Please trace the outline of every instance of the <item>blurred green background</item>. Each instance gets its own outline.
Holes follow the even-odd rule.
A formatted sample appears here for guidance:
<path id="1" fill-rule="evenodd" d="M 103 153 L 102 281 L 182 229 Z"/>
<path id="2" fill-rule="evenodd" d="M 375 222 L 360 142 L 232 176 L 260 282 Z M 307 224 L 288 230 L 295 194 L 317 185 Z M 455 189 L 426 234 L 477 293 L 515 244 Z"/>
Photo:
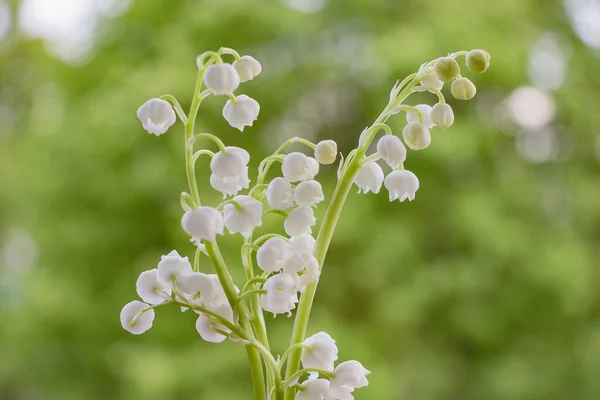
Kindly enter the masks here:
<path id="1" fill-rule="evenodd" d="M 171 92 L 187 109 L 194 84 L 196 54 L 225 45 L 256 57 L 263 64 L 263 74 L 240 89 L 261 103 L 259 120 L 241 134 L 221 118 L 222 98 L 209 98 L 200 111 L 198 130 L 216 133 L 228 143 L 252 151 L 251 168 L 286 138 L 297 135 L 315 140 L 332 138 L 346 154 L 364 127 L 384 109 L 391 86 L 424 62 L 453 51 L 483 48 L 492 54 L 492 68 L 484 75 L 465 74 L 479 86 L 473 102 L 448 100 L 456 112 L 456 123 L 449 131 L 433 131 L 433 143 L 427 151 L 410 153 L 406 166 L 420 176 L 421 188 L 414 203 L 388 203 L 387 194 L 350 196 L 325 266 L 308 332 L 327 331 L 338 341 L 340 360 L 358 359 L 371 371 L 369 387 L 356 391 L 356 399 L 441 400 L 600 399 L 600 242 L 600 0 L 423 1 L 419 0 L 164 0 L 39 0 L 0 0 L 0 400 L 198 399 L 250 399 L 249 374 L 243 349 L 234 343 L 207 344 L 196 335 L 193 315 L 169 308 L 158 310 L 153 330 L 136 338 L 119 325 L 120 307 L 135 298 L 135 280 L 142 270 L 154 268 L 160 256 L 174 249 L 192 257 L 194 250 L 180 227 L 179 193 L 186 188 L 180 123 L 159 139 L 144 132 L 135 110 L 149 98 Z M 291 331 L 292 319 L 268 317 L 275 351 L 284 352 Z M 239 237 L 222 240 L 223 250 L 236 278 L 240 278 Z M 208 187 L 206 160 L 197 164 L 204 194 L 215 204 L 220 197 Z M 335 167 L 327 167 L 319 175 L 329 197 L 334 185 Z M 264 231 L 281 229 L 281 219 L 268 217 Z M 436 97 L 423 94 L 410 101 L 434 103 Z M 404 126 L 403 116 L 390 120 L 397 133 Z"/>

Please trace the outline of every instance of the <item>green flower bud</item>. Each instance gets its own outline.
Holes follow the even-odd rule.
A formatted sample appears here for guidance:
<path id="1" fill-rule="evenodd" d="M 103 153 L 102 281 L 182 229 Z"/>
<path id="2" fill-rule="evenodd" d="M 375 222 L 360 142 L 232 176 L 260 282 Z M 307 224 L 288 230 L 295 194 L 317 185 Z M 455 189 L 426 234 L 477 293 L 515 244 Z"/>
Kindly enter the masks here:
<path id="1" fill-rule="evenodd" d="M 424 124 L 417 122 L 412 123 L 408 123 L 403 130 L 403 138 L 406 144 L 410 149 L 415 150 L 420 150 L 424 149 L 430 145 L 431 139 L 430 132 Z"/>
<path id="2" fill-rule="evenodd" d="M 452 108 L 447 104 L 437 103 L 432 107 L 431 114 L 431 118 L 433 123 L 434 123 L 442 129 L 447 129 L 453 124 L 454 120 L 454 116 Z"/>
<path id="3" fill-rule="evenodd" d="M 326 165 L 331 164 L 336 161 L 337 153 L 337 145 L 335 141 L 331 140 L 325 140 L 319 142 L 316 147 L 314 152 L 314 156 L 317 161 L 321 164 Z"/>
<path id="4" fill-rule="evenodd" d="M 437 59 L 434 65 L 434 69 L 435 73 L 440 80 L 444 82 L 448 82 L 454 80 L 458 76 L 460 72 L 460 68 L 458 64 L 454 58 L 450 57 L 442 57 Z"/>
<path id="5" fill-rule="evenodd" d="M 490 57 L 489 53 L 484 50 L 471 50 L 466 57 L 466 64 L 468 69 L 472 72 L 478 73 L 482 73 L 486 71 L 490 65 L 490 61 L 491 57 Z"/>
<path id="6" fill-rule="evenodd" d="M 452 82 L 451 87 L 451 92 L 454 97 L 459 100 L 469 100 L 473 98 L 476 94 L 476 88 L 474 84 L 470 80 L 466 78 L 459 78 Z"/>

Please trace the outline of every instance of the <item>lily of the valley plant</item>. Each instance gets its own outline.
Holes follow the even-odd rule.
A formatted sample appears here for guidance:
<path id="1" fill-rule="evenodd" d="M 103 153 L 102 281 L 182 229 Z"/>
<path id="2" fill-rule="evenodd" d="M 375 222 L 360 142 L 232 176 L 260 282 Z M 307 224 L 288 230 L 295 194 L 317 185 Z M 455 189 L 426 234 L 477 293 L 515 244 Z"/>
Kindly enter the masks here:
<path id="1" fill-rule="evenodd" d="M 241 56 L 233 49 L 223 48 L 216 52 L 205 52 L 197 58 L 198 76 L 190 111 L 186 114 L 173 96 L 165 95 L 149 100 L 139 108 L 137 115 L 146 131 L 157 136 L 164 134 L 179 118 L 184 126 L 185 162 L 189 191 L 181 193 L 180 202 L 184 212 L 180 223 L 196 249 L 192 261 L 174 250 L 161 257 L 155 268 L 141 273 L 135 286 L 142 301 L 133 301 L 123 308 L 120 317 L 123 328 L 134 334 L 141 334 L 152 327 L 155 316 L 155 308 L 172 305 L 195 315 L 197 332 L 204 341 L 218 343 L 228 339 L 245 347 L 251 370 L 255 399 L 340 400 L 353 399 L 354 390 L 368 385 L 368 370 L 356 360 L 339 362 L 336 341 L 323 331 L 306 337 L 310 311 L 331 240 L 346 199 L 355 184 L 362 193 L 378 193 L 383 185 L 388 191 L 390 201 L 414 200 L 419 184 L 418 176 L 404 167 L 408 150 L 423 150 L 431 144 L 430 130 L 450 128 L 454 121 L 454 114 L 441 92 L 445 83 L 450 83 L 450 91 L 457 100 L 469 100 L 475 96 L 476 88 L 470 80 L 461 76 L 457 58 L 465 56 L 467 68 L 473 72 L 483 72 L 489 67 L 490 55 L 482 50 L 460 51 L 424 64 L 418 70 L 392 88 L 387 105 L 371 126 L 365 128 L 358 138 L 356 148 L 340 158 L 336 186 L 319 227 L 312 210 L 325 200 L 321 185 L 316 179 L 321 164 L 334 164 L 338 155 L 337 145 L 332 139 L 314 143 L 297 137 L 286 141 L 274 153 L 259 163 L 256 181 L 251 183 L 249 173 L 250 154 L 242 148 L 226 145 L 217 135 L 195 132 L 195 123 L 201 102 L 209 96 L 223 96 L 227 98 L 222 115 L 231 126 L 242 131 L 253 124 L 259 113 L 259 102 L 245 95 L 236 93 L 241 83 L 255 79 L 263 68 L 252 56 Z M 289 348 L 278 355 L 269 346 L 264 313 L 291 315 L 296 314 Z M 234 282 L 219 248 L 219 236 L 240 234 L 243 239 L 240 253 L 245 275 L 245 282 Z M 216 205 L 203 204 L 196 180 L 195 163 L 201 156 L 210 158 L 210 187 L 223 194 L 224 201 Z M 284 234 L 262 232 L 262 217 L 269 213 L 281 214 Z M 405 100 L 414 92 L 432 92 L 437 100 L 435 105 L 404 105 Z M 399 136 L 385 123 L 388 119 L 405 112 L 407 124 Z M 310 154 L 298 152 L 285 153 L 287 146 L 296 143 L 305 145 Z M 379 132 L 383 132 L 372 154 L 367 154 Z M 202 143 L 211 143 L 213 149 L 196 149 L 200 139 Z M 200 271 L 208 264 L 212 264 L 212 271 Z M 233 57 L 233 63 L 224 62 L 224 57 Z M 269 179 L 276 170 L 280 176 Z"/>

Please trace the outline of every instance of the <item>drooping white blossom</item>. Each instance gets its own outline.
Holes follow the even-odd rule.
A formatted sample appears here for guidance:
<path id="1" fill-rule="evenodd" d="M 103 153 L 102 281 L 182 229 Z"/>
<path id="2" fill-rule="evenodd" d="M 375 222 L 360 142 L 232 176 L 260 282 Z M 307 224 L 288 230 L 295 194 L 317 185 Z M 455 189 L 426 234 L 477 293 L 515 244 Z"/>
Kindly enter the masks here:
<path id="1" fill-rule="evenodd" d="M 145 302 L 154 305 L 162 303 L 171 295 L 171 285 L 169 281 L 168 283 L 159 281 L 158 276 L 158 271 L 156 268 L 141 273 L 136 283 L 136 290 L 139 297 Z"/>
<path id="2" fill-rule="evenodd" d="M 307 338 L 303 342 L 304 346 L 301 355 L 301 360 L 304 368 L 322 369 L 328 371 L 334 371 L 334 363 L 338 358 L 338 350 L 334 340 L 330 335 L 325 332 L 321 331 Z"/>
<path id="3" fill-rule="evenodd" d="M 267 190 L 267 201 L 270 207 L 277 210 L 282 210 L 293 206 L 293 191 L 290 182 L 286 178 L 280 177 L 275 177 L 269 184 Z"/>
<path id="4" fill-rule="evenodd" d="M 246 82 L 251 80 L 262 72 L 262 67 L 260 63 L 255 59 L 251 56 L 247 55 L 243 55 L 239 60 L 234 61 L 233 66 L 237 72 L 240 78 L 240 82 Z"/>
<path id="5" fill-rule="evenodd" d="M 246 171 L 238 177 L 222 178 L 216 175 L 211 174 L 210 179 L 210 183 L 213 188 L 218 191 L 223 193 L 223 199 L 228 195 L 235 195 L 242 189 L 248 189 L 250 183 L 250 179 L 248 177 L 248 167 L 244 167 Z"/>
<path id="6" fill-rule="evenodd" d="M 228 337 L 216 331 L 219 330 L 226 333 L 230 333 L 229 329 L 215 319 L 206 315 L 201 312 L 196 322 L 196 330 L 205 341 L 213 343 L 221 343 Z M 220 304 L 214 307 L 208 307 L 209 310 L 217 314 L 233 324 L 233 311 L 228 304 Z"/>
<path id="7" fill-rule="evenodd" d="M 433 106 L 431 113 L 431 117 L 434 124 L 438 126 L 442 129 L 447 129 L 453 124 L 454 120 L 454 114 L 451 106 L 445 103 L 438 103 Z"/>
<path id="8" fill-rule="evenodd" d="M 301 384 L 302 388 L 297 393 L 294 400 L 330 400 L 334 399 L 329 389 L 330 385 L 329 381 L 325 379 L 308 379 Z"/>
<path id="9" fill-rule="evenodd" d="M 224 63 L 214 64 L 208 67 L 204 74 L 204 83 L 207 88 L 211 90 L 214 95 L 223 95 L 232 94 L 238 87 L 240 83 L 240 77 L 234 67 L 230 64 Z"/>
<path id="10" fill-rule="evenodd" d="M 226 204 L 223 209 L 224 223 L 230 233 L 234 233 L 238 232 L 245 236 L 246 236 L 256 227 L 262 225 L 262 215 L 263 203 L 252 197 L 244 195 L 233 197 L 233 201 L 238 204 Z"/>
<path id="11" fill-rule="evenodd" d="M 317 160 L 298 152 L 293 152 L 286 155 L 282 165 L 282 170 L 283 176 L 291 182 L 303 181 L 312 179 L 319 173 L 319 164 Z"/>
<path id="12" fill-rule="evenodd" d="M 148 309 L 148 304 L 136 300 L 129 303 L 124 306 L 120 314 L 120 320 L 123 328 L 133 334 L 138 335 L 145 332 L 151 328 L 155 317 L 154 309 Z"/>
<path id="13" fill-rule="evenodd" d="M 211 173 L 221 178 L 227 178 L 248 179 L 248 170 L 247 165 L 249 162 L 250 157 L 248 152 L 244 149 L 232 146 L 226 146 L 226 153 L 219 151 L 213 156 L 210 163 Z"/>
<path id="14" fill-rule="evenodd" d="M 363 367 L 361 363 L 353 360 L 340 363 L 334 370 L 334 376 L 330 381 L 330 390 L 335 399 L 350 399 L 354 398 L 349 394 L 355 389 L 360 388 L 368 385 L 368 381 L 366 375 L 370 374 L 370 371 Z"/>
<path id="15" fill-rule="evenodd" d="M 286 241 L 279 237 L 272 237 L 263 243 L 256 253 L 257 264 L 264 272 L 274 272 L 282 270 L 286 264 L 287 260 L 293 255 L 292 248 Z"/>
<path id="16" fill-rule="evenodd" d="M 290 236 L 297 236 L 312 233 L 311 227 L 315 225 L 316 219 L 312 208 L 307 206 L 302 206 L 296 208 L 289 213 L 284 222 L 284 231 Z"/>
<path id="17" fill-rule="evenodd" d="M 419 181 L 415 174 L 407 170 L 396 170 L 387 175 L 384 183 L 389 192 L 389 197 L 390 201 L 398 199 L 402 202 L 407 199 L 410 201 L 414 200 L 416 191 L 419 189 Z"/>
<path id="18" fill-rule="evenodd" d="M 172 286 L 180 276 L 193 272 L 192 267 L 187 257 L 181 257 L 177 251 L 175 249 L 166 255 L 161 256 L 161 260 L 158 264 L 157 271 L 157 278 L 160 283 L 164 285 Z"/>
<path id="19" fill-rule="evenodd" d="M 149 100 L 137 109 L 137 116 L 146 131 L 151 134 L 158 136 L 165 133 L 176 121 L 176 116 L 171 104 L 167 101 L 158 98 L 154 98 Z"/>
<path id="20" fill-rule="evenodd" d="M 261 307 L 266 311 L 276 314 L 281 314 L 286 313 L 290 315 L 295 306 L 298 301 L 296 282 L 294 278 L 287 274 L 282 273 L 270 277 L 265 283 L 263 287 L 268 293 L 261 295 L 260 300 Z"/>
<path id="21" fill-rule="evenodd" d="M 424 149 L 429 146 L 431 142 L 431 138 L 429 130 L 424 124 L 416 122 L 406 125 L 403 131 L 403 135 L 404 141 L 408 147 L 414 150 L 420 150 Z"/>
<path id="22" fill-rule="evenodd" d="M 298 273 L 298 289 L 302 294 L 309 283 L 314 283 L 318 282 L 321 273 L 317 259 L 311 255 L 305 258 L 306 262 L 303 270 Z"/>
<path id="23" fill-rule="evenodd" d="M 327 165 L 331 164 L 336 161 L 337 153 L 337 145 L 335 141 L 331 140 L 325 140 L 318 142 L 314 152 L 314 157 L 320 164 Z"/>
<path id="24" fill-rule="evenodd" d="M 415 106 L 415 107 L 421 114 L 422 121 L 419 117 L 419 114 L 415 111 L 412 110 L 407 112 L 406 119 L 409 124 L 411 123 L 420 122 L 430 129 L 434 126 L 431 115 L 432 109 L 431 105 L 425 104 L 420 104 Z"/>
<path id="25" fill-rule="evenodd" d="M 224 106 L 222 114 L 226 121 L 233 127 L 242 131 L 243 131 L 246 126 L 252 126 L 254 121 L 257 119 L 260 111 L 260 106 L 257 101 L 243 94 L 236 97 L 235 100 L 229 99 Z"/>
<path id="26" fill-rule="evenodd" d="M 378 141 L 377 146 L 377 152 L 380 157 L 393 169 L 397 169 L 406 159 L 406 154 L 407 152 L 405 147 L 401 140 L 397 136 L 391 135 L 385 135 Z"/>
<path id="27" fill-rule="evenodd" d="M 367 192 L 379 193 L 384 180 L 384 174 L 382 168 L 374 160 L 363 165 L 359 171 L 354 181 L 354 182 L 359 188 L 359 193 L 369 193 Z"/>
<path id="28" fill-rule="evenodd" d="M 222 235 L 224 228 L 224 223 L 222 214 L 212 207 L 204 206 L 200 206 L 195 209 L 187 211 L 182 218 L 182 227 L 191 237 L 197 241 L 202 240 L 206 240 L 214 242 L 217 234 Z"/>
<path id="29" fill-rule="evenodd" d="M 211 276 L 200 272 L 193 272 L 182 275 L 178 278 L 176 282 L 177 287 L 180 292 L 186 295 L 186 300 L 190 301 L 192 304 L 203 305 L 205 301 L 211 302 L 215 295 L 215 288 Z"/>
<path id="30" fill-rule="evenodd" d="M 315 206 L 320 202 L 324 200 L 324 196 L 323 191 L 321 185 L 318 181 L 314 180 L 307 180 L 298 184 L 294 192 L 294 200 L 298 206 Z"/>
<path id="31" fill-rule="evenodd" d="M 311 235 L 307 234 L 302 235 L 294 236 L 290 238 L 288 243 L 291 247 L 293 252 L 303 252 L 307 253 L 312 254 L 315 246 L 316 241 Z"/>
<path id="32" fill-rule="evenodd" d="M 308 253 L 302 252 L 295 253 L 290 257 L 289 257 L 284 266 L 283 269 L 284 272 L 291 275 L 300 273 L 301 271 L 305 270 L 305 267 L 313 268 L 315 265 L 318 271 L 318 262 L 315 257 Z"/>

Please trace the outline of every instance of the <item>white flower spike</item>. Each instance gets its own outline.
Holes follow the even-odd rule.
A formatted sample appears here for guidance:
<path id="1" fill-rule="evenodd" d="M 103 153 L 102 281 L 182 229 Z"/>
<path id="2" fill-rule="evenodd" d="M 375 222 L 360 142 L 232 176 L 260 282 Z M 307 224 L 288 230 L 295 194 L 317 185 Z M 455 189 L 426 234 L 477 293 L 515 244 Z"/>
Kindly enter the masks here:
<path id="1" fill-rule="evenodd" d="M 277 177 L 272 180 L 269 184 L 267 190 L 267 201 L 270 207 L 276 210 L 282 210 L 293 206 L 293 191 L 290 182 L 285 178 L 281 177 Z"/>
<path id="2" fill-rule="evenodd" d="M 282 270 L 286 264 L 287 260 L 293 255 L 292 248 L 288 242 L 279 237 L 273 237 L 264 242 L 258 250 L 256 256 L 258 266 L 265 272 L 274 272 Z"/>
<path id="3" fill-rule="evenodd" d="M 244 55 L 238 60 L 234 61 L 233 66 L 237 72 L 240 78 L 240 82 L 246 82 L 251 80 L 262 72 L 262 66 L 257 60 L 252 57 L 248 55 Z"/>
<path id="4" fill-rule="evenodd" d="M 232 94 L 238 87 L 240 83 L 240 77 L 234 67 L 230 64 L 224 63 L 214 64 L 207 68 L 204 74 L 204 83 L 207 88 L 212 91 L 213 94 L 218 95 L 225 95 Z"/>
<path id="5" fill-rule="evenodd" d="M 164 100 L 156 98 L 152 98 L 137 109 L 137 117 L 142 123 L 144 129 L 149 133 L 159 136 L 165 133 L 176 121 L 176 115 L 170 103 Z"/>
<path id="6" fill-rule="evenodd" d="M 157 279 L 162 284 L 171 286 L 181 276 L 193 272 L 191 265 L 187 257 L 181 257 L 177 251 L 173 249 L 169 254 L 162 256 L 157 268 Z"/>
<path id="7" fill-rule="evenodd" d="M 303 181 L 312 179 L 319 173 L 319 164 L 317 160 L 298 152 L 293 152 L 286 155 L 282 165 L 282 170 L 283 176 L 291 182 Z"/>
<path id="8" fill-rule="evenodd" d="M 363 165 L 359 171 L 354 181 L 354 182 L 359 188 L 359 193 L 363 192 L 364 193 L 372 192 L 376 194 L 379 193 L 384 180 L 384 173 L 381 167 L 374 160 Z"/>
<path id="9" fill-rule="evenodd" d="M 322 369 L 328 371 L 333 371 L 334 367 L 334 363 L 338 358 L 338 350 L 334 340 L 330 335 L 325 332 L 319 332 L 305 339 L 303 343 L 306 347 L 302 348 L 301 359 L 304 368 Z"/>
<path id="10" fill-rule="evenodd" d="M 390 202 L 397 199 L 401 202 L 407 199 L 410 201 L 414 200 L 415 194 L 419 188 L 419 181 L 415 174 L 407 170 L 396 170 L 387 175 L 384 183 L 389 192 L 389 196 Z"/>
<path id="11" fill-rule="evenodd" d="M 393 169 L 397 169 L 406 159 L 406 154 L 407 152 L 405 147 L 401 140 L 397 137 L 393 135 L 385 135 L 378 141 L 377 148 L 377 152 L 380 157 Z"/>
<path id="12" fill-rule="evenodd" d="M 138 301 L 132 301 L 123 307 L 120 316 L 120 320 L 123 328 L 133 334 L 138 335 L 145 332 L 151 328 L 155 317 L 154 309 L 148 309 L 148 304 Z"/>
<path id="13" fill-rule="evenodd" d="M 223 235 L 224 227 L 224 223 L 222 214 L 212 207 L 202 206 L 193 210 L 187 211 L 182 218 L 182 227 L 195 241 L 206 240 L 213 242 L 216 240 L 216 235 Z"/>
<path id="14" fill-rule="evenodd" d="M 274 314 L 282 314 L 287 313 L 289 317 L 293 309 L 298 301 L 296 283 L 292 276 L 285 274 L 277 274 L 268 279 L 265 283 L 263 287 L 268 293 L 261 295 L 260 302 L 263 309 Z"/>
<path id="15" fill-rule="evenodd" d="M 302 182 L 298 184 L 294 192 L 294 200 L 298 206 L 315 206 L 319 203 L 324 200 L 324 196 L 323 191 L 321 185 L 318 181 L 314 180 L 308 180 Z"/>
<path id="16" fill-rule="evenodd" d="M 252 126 L 254 121 L 257 119 L 260 111 L 260 106 L 257 101 L 243 94 L 236 97 L 234 102 L 230 98 L 224 106 L 222 114 L 226 121 L 233 127 L 242 131 L 243 131 L 246 126 Z"/>
<path id="17" fill-rule="evenodd" d="M 368 382 L 366 375 L 370 374 L 370 371 L 363 367 L 361 363 L 354 360 L 341 362 L 334 370 L 334 376 L 330 381 L 330 388 L 332 395 L 339 399 L 346 399 L 344 398 L 352 399 L 352 396 L 348 397 L 349 393 L 354 389 L 368 386 Z"/>
<path id="18" fill-rule="evenodd" d="M 296 236 L 308 234 L 312 233 L 311 227 L 315 225 L 316 221 L 312 207 L 303 206 L 295 209 L 290 212 L 285 220 L 284 225 L 284 229 L 286 233 L 290 236 Z"/>
<path id="19" fill-rule="evenodd" d="M 415 122 L 407 125 L 403 130 L 403 135 L 404 141 L 409 148 L 413 150 L 421 150 L 427 148 L 431 142 L 431 138 L 429 130 L 425 125 L 421 123 Z"/>
<path id="20" fill-rule="evenodd" d="M 138 295 L 146 303 L 154 305 L 162 303 L 171 295 L 171 282 L 166 283 L 159 281 L 157 269 L 152 269 L 141 273 L 136 283 L 136 290 Z"/>
<path id="21" fill-rule="evenodd" d="M 234 233 L 238 232 L 245 236 L 249 235 L 255 227 L 262 225 L 262 210 L 263 206 L 261 202 L 250 196 L 243 195 L 234 197 L 232 200 L 238 204 L 226 204 L 223 209 L 224 219 L 224 223 L 230 233 Z"/>

